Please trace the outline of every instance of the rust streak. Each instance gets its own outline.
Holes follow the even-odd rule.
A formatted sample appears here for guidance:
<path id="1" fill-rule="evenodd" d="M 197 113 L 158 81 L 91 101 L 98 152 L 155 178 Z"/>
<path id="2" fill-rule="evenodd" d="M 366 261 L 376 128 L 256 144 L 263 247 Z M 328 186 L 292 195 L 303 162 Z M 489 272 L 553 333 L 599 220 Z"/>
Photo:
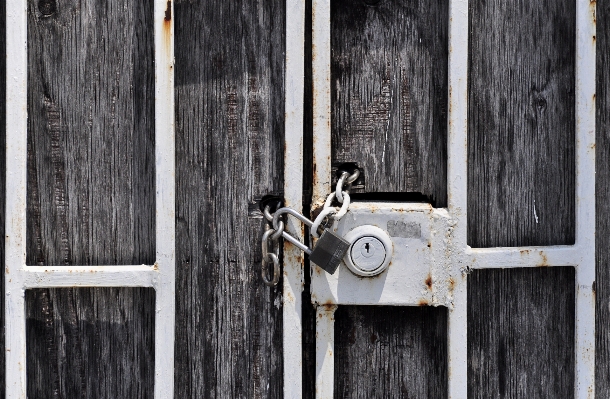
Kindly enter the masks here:
<path id="1" fill-rule="evenodd" d="M 166 7 L 164 20 L 168 22 L 171 21 L 172 13 L 172 7 L 171 0 L 168 0 L 167 3 L 167 7 Z"/>
<path id="2" fill-rule="evenodd" d="M 542 260 L 540 264 L 536 265 L 539 267 L 547 267 L 549 266 L 548 261 L 546 254 L 545 255 L 543 251 L 540 251 L 539 253 L 541 257 Z"/>
<path id="3" fill-rule="evenodd" d="M 428 301 L 424 299 L 421 299 L 418 303 L 419 306 L 428 306 Z"/>
<path id="4" fill-rule="evenodd" d="M 430 273 L 425 281 L 426 287 L 427 285 L 428 290 L 432 290 L 433 283 L 432 279 L 432 275 L 431 277 Z"/>

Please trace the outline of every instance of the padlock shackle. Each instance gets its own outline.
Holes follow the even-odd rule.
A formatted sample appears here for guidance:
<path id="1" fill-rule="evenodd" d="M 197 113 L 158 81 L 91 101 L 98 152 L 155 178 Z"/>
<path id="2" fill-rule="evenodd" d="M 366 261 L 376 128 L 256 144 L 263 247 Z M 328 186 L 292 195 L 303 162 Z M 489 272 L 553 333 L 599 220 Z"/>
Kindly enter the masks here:
<path id="1" fill-rule="evenodd" d="M 280 218 L 282 214 L 288 214 L 293 216 L 309 227 L 314 223 L 303 215 L 291 208 L 287 207 L 279 208 L 274 214 L 273 219 L 273 225 L 276 230 L 279 228 Z M 289 241 L 307 254 L 311 254 L 311 249 L 306 245 L 302 243 L 292 236 L 285 231 L 283 231 L 282 236 L 285 240 Z"/>
<path id="2" fill-rule="evenodd" d="M 273 225 L 276 230 L 279 226 L 280 216 L 284 214 L 288 214 L 294 216 L 310 228 L 314 222 L 312 221 L 293 209 L 288 207 L 284 207 L 277 210 L 274 214 L 273 219 Z"/>

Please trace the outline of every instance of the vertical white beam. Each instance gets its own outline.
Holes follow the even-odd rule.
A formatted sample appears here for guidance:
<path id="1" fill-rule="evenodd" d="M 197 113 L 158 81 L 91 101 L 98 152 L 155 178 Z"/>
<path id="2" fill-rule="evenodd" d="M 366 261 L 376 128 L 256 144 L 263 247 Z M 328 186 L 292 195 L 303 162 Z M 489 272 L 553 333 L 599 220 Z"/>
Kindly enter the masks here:
<path id="1" fill-rule="evenodd" d="M 313 197 L 314 205 L 321 205 L 331 190 L 331 93 L 330 82 L 331 78 L 330 19 L 330 0 L 312 0 L 312 63 L 313 85 L 313 159 L 314 165 L 313 186 Z"/>
<path id="2" fill-rule="evenodd" d="M 284 166 L 284 205 L 302 212 L 303 154 L 304 59 L 305 0 L 286 0 L 286 31 L 285 94 L 285 143 Z M 302 325 L 303 255 L 301 250 L 285 241 L 284 245 L 283 292 L 283 357 L 284 371 L 283 397 L 289 399 L 302 397 Z M 295 223 L 293 218 L 288 218 L 286 227 L 290 234 L 302 242 L 303 234 L 303 226 L 299 223 Z"/>
<path id="3" fill-rule="evenodd" d="M 586 0 L 576 0 L 576 154 L 576 246 L 582 255 L 582 260 L 576 271 L 576 289 L 575 374 L 575 398 L 593 398 L 595 394 L 595 296 L 593 290 L 593 284 L 595 280 L 595 91 L 595 67 L 596 3 Z"/>
<path id="4" fill-rule="evenodd" d="M 468 45 L 468 0 L 450 0 L 449 15 L 449 46 L 448 69 L 449 98 L 448 151 L 447 173 L 448 179 L 448 210 L 456 222 L 454 229 L 453 251 L 450 259 L 452 271 L 455 281 L 452 304 L 449 310 L 448 331 L 448 341 L 449 399 L 467 398 L 467 278 L 461 272 L 463 253 L 467 247 L 467 113 Z"/>
<path id="5" fill-rule="evenodd" d="M 447 167 L 448 209 L 451 215 L 459 223 L 454 227 L 455 245 L 460 248 L 466 248 L 467 176 L 467 111 L 468 47 L 468 0 L 450 0 L 449 15 L 449 45 L 448 68 L 449 103 L 448 108 L 449 112 L 448 137 L 448 158 Z"/>
<path id="6" fill-rule="evenodd" d="M 154 395 L 156 399 L 172 398 L 174 390 L 174 342 L 175 310 L 175 148 L 174 125 L 174 50 L 173 33 L 174 29 L 172 3 L 165 0 L 156 0 L 154 12 L 155 78 L 155 162 L 156 218 L 156 266 L 160 272 L 156 285 L 155 352 L 155 378 Z"/>
<path id="7" fill-rule="evenodd" d="M 453 306 L 449 308 L 448 333 L 448 379 L 449 399 L 463 399 L 467 397 L 467 275 L 457 279 L 453 293 Z"/>
<path id="8" fill-rule="evenodd" d="M 334 316 L 337 305 L 324 305 L 317 307 L 316 322 L 316 390 L 315 399 L 332 399 L 334 392 Z"/>
<path id="9" fill-rule="evenodd" d="M 26 213 L 27 85 L 27 3 L 23 0 L 19 0 L 6 3 L 6 123 L 6 219 L 5 242 L 6 253 L 5 262 L 5 306 L 6 398 L 26 398 L 26 363 L 25 318 L 24 289 L 20 271 L 25 263 Z"/>

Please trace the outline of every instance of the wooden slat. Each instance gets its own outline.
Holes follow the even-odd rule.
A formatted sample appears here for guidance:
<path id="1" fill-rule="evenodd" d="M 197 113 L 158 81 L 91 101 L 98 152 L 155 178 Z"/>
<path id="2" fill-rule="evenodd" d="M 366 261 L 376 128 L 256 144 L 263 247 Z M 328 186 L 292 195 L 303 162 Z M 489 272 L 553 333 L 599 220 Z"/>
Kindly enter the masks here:
<path id="1" fill-rule="evenodd" d="M 27 338 L 29 343 L 27 354 L 27 374 L 28 386 L 27 393 L 29 398 L 153 398 L 154 369 L 148 366 L 154 364 L 154 317 L 155 293 L 152 288 L 80 288 L 76 289 L 36 289 L 26 291 Z"/>
<path id="2" fill-rule="evenodd" d="M 430 307 L 382 307 L 340 306 L 335 314 L 335 398 L 447 398 L 447 309 Z"/>
<path id="3" fill-rule="evenodd" d="M 448 1 L 422 1 L 372 0 L 354 1 L 332 0 L 331 5 L 331 39 L 332 163 L 355 162 L 364 170 L 365 192 L 398 192 L 421 193 L 439 208 L 447 205 L 446 167 L 447 153 L 447 113 Z M 447 395 L 447 309 L 425 308 L 356 307 L 339 306 L 336 314 L 335 337 L 335 397 L 363 398 L 380 397 L 419 397 L 442 398 Z M 310 361 L 314 358 L 308 351 L 305 360 L 304 397 L 313 397 L 313 387 L 307 384 L 313 372 Z M 303 350 L 311 351 L 311 330 L 306 330 Z M 313 328 L 313 324 L 304 322 L 306 327 Z M 310 312 L 304 312 L 304 317 L 311 317 Z"/>
<path id="4" fill-rule="evenodd" d="M 574 337 L 575 269 L 569 267 L 547 268 L 477 270 L 468 276 L 468 397 L 473 399 L 480 398 L 571 398 L 574 391 Z"/>
<path id="5" fill-rule="evenodd" d="M 28 5 L 28 131 L 27 263 L 33 265 L 83 265 L 152 264 L 155 258 L 154 231 L 154 92 L 152 3 L 145 1 L 121 2 L 89 0 L 81 1 L 29 0 Z M 41 290 L 28 294 L 27 376 L 29 397 L 152 397 L 154 368 L 152 315 L 154 311 L 154 294 L 138 289 L 102 289 L 88 290 L 66 289 L 62 290 Z"/>
<path id="6" fill-rule="evenodd" d="M 575 2 L 571 0 L 547 1 L 526 1 L 476 0 L 469 3 L 470 35 L 468 109 L 468 244 L 473 247 L 544 245 L 574 244 L 575 233 Z"/>
<path id="7" fill-rule="evenodd" d="M 610 246 L 610 202 L 607 197 L 610 190 L 610 19 L 610 1 L 604 0 L 597 2 L 597 30 L 596 39 L 597 53 L 596 68 L 597 72 L 596 119 L 596 295 L 596 398 L 610 398 L 610 306 Z"/>
<path id="8" fill-rule="evenodd" d="M 154 230 L 154 59 L 152 21 L 152 4 L 144 0 L 131 2 L 30 0 L 28 6 L 28 202 L 27 263 L 33 265 L 80 265 L 153 264 L 155 259 Z"/>
<path id="9" fill-rule="evenodd" d="M 512 2 L 475 0 L 469 3 L 470 34 L 468 112 L 468 245 L 480 247 L 573 244 L 575 236 L 575 2 L 570 0 L 530 2 L 521 0 Z M 506 270 L 478 271 L 469 276 L 468 295 L 468 313 L 469 397 L 531 397 L 544 398 L 571 397 L 574 384 L 574 271 L 569 268 L 556 269 Z"/>
<path id="10" fill-rule="evenodd" d="M 263 220 L 254 200 L 269 192 L 279 192 L 283 186 L 284 57 L 285 5 L 281 2 L 198 0 L 175 3 L 176 54 L 177 246 L 177 293 L 175 398 L 282 398 L 282 339 L 281 284 L 274 288 L 265 287 L 260 276 L 260 241 L 263 230 Z"/>
<path id="11" fill-rule="evenodd" d="M 448 2 L 440 0 L 427 1 L 373 0 L 332 0 L 331 7 L 332 163 L 355 162 L 364 170 L 366 192 L 414 192 L 424 194 L 436 207 L 444 207 L 447 203 L 446 169 L 447 151 L 447 112 Z"/>

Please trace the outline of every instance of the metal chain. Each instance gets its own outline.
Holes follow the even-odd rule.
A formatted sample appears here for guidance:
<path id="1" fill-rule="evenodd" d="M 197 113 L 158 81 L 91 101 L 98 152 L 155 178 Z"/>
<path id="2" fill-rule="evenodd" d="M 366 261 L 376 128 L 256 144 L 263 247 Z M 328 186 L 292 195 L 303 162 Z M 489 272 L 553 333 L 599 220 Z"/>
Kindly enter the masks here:
<path id="1" fill-rule="evenodd" d="M 319 227 L 326 218 L 332 215 L 332 218 L 336 221 L 340 220 L 347 212 L 350 204 L 349 188 L 354 181 L 358 179 L 360 173 L 357 168 L 351 175 L 347 172 L 343 171 L 337 183 L 335 191 L 328 196 L 322 210 L 313 223 L 311 227 L 311 235 L 316 238 L 319 238 L 318 229 Z M 332 206 L 333 201 L 335 197 L 342 207 L 336 207 Z"/>
<path id="2" fill-rule="evenodd" d="M 329 195 L 325 202 L 323 209 L 313 222 L 298 212 L 290 208 L 284 208 L 278 209 L 273 215 L 268 204 L 264 209 L 263 214 L 268 223 L 266 225 L 266 229 L 262 237 L 262 264 L 261 275 L 264 282 L 268 286 L 273 286 L 277 285 L 280 275 L 279 248 L 279 238 L 282 237 L 295 245 L 302 250 L 309 254 L 311 250 L 285 231 L 285 225 L 283 221 L 279 219 L 283 214 L 289 214 L 295 217 L 305 224 L 310 226 L 310 234 L 314 237 L 319 237 L 317 230 L 325 219 L 332 215 L 332 218 L 336 221 L 345 215 L 350 205 L 349 189 L 351 185 L 359 176 L 360 172 L 357 170 L 350 175 L 348 172 L 342 172 L 336 186 L 336 190 Z M 273 275 L 271 279 L 267 277 L 267 270 L 270 264 L 273 264 Z M 336 207 L 332 205 L 335 197 L 342 207 Z"/>

